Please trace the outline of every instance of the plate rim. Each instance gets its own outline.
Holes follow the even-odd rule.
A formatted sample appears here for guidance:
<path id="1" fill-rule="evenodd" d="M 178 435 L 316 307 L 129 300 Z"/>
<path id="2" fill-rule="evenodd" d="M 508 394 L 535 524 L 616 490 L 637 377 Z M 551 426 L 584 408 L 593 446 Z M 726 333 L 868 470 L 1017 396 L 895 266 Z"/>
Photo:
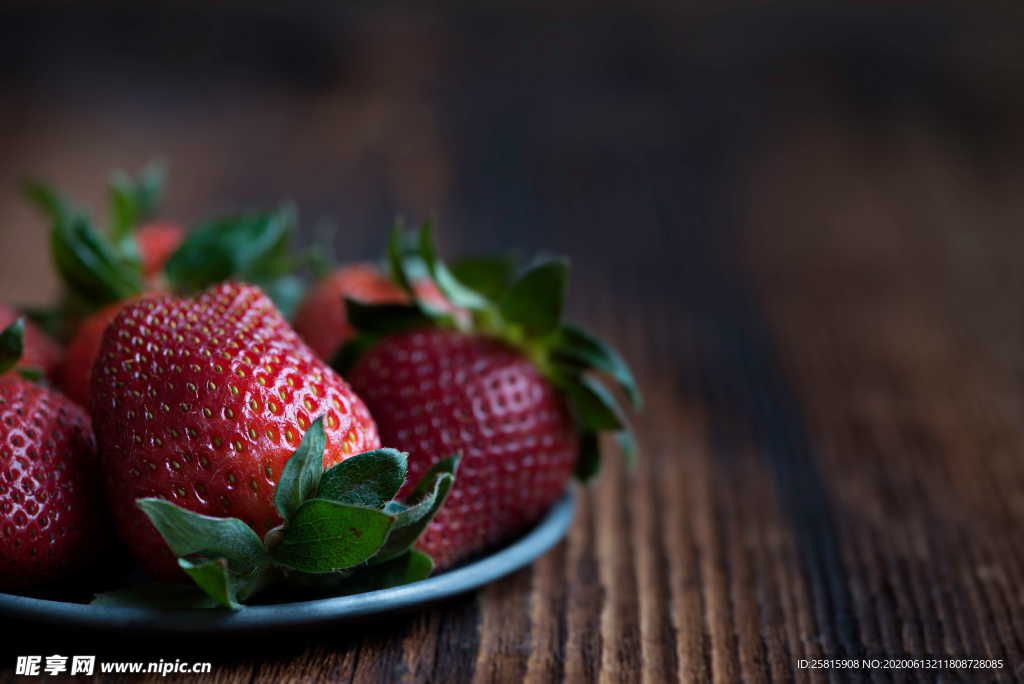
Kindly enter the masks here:
<path id="1" fill-rule="evenodd" d="M 566 535 L 575 513 L 575 498 L 571 487 L 531 531 L 505 547 L 472 563 L 421 581 L 399 587 L 345 596 L 281 604 L 248 606 L 238 611 L 207 609 L 164 610 L 126 606 L 98 606 L 0 593 L 0 614 L 8 618 L 73 627 L 144 630 L 153 633 L 231 633 L 255 630 L 292 629 L 348 620 L 410 608 L 471 591 L 507 575 L 529 564 L 549 550 Z"/>

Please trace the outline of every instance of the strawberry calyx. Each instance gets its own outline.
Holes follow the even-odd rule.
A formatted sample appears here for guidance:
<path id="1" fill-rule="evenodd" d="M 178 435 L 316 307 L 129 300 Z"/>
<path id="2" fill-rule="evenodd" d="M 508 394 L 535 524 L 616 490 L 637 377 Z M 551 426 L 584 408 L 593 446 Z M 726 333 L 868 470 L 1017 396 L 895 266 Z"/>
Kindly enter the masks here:
<path id="1" fill-rule="evenodd" d="M 301 294 L 301 282 L 293 275 L 301 260 L 290 253 L 290 242 L 295 223 L 295 213 L 289 206 L 266 212 L 223 215 L 195 226 L 172 251 L 156 276 L 148 277 L 140 243 L 144 226 L 153 227 L 152 221 L 158 214 L 167 172 L 161 164 L 151 163 L 135 177 L 116 171 L 109 182 L 109 204 L 106 229 L 101 229 L 89 212 L 46 183 L 32 180 L 25 182 L 25 196 L 50 219 L 50 253 L 63 286 L 62 300 L 55 308 L 30 312 L 32 319 L 54 337 L 67 341 L 83 318 L 115 302 L 131 299 L 154 287 L 185 295 L 198 292 L 213 284 L 231 279 L 241 280 L 261 286 L 287 316 L 294 309 Z"/>
<path id="2" fill-rule="evenodd" d="M 15 368 L 17 373 L 25 379 L 35 382 L 42 380 L 45 375 L 41 369 L 23 366 L 16 368 L 22 357 L 24 350 L 24 336 L 25 324 L 24 319 L 20 317 L 0 332 L 0 375 Z"/>
<path id="3" fill-rule="evenodd" d="M 388 265 L 392 279 L 407 293 L 411 304 L 373 305 L 346 298 L 347 317 L 359 334 L 341 349 L 333 364 L 343 376 L 370 347 L 391 335 L 422 327 L 433 326 L 494 337 L 521 350 L 553 385 L 563 393 L 575 417 L 581 446 L 575 475 L 584 482 L 598 471 L 600 458 L 598 433 L 615 432 L 622 452 L 630 463 L 635 455 L 634 438 L 626 414 L 605 380 L 609 380 L 622 391 L 635 411 L 642 408 L 642 397 L 628 365 L 613 347 L 582 327 L 563 320 L 563 306 L 568 273 L 568 261 L 558 258 L 540 258 L 520 268 L 508 259 L 490 257 L 461 261 L 450 268 L 437 256 L 430 223 L 411 234 L 395 229 L 388 247 Z M 429 277 L 454 308 L 454 312 L 441 310 L 420 298 L 412 284 L 422 277 Z"/>
<path id="4" fill-rule="evenodd" d="M 140 498 L 136 502 L 178 559 L 178 564 L 206 597 L 194 604 L 238 609 L 253 596 L 270 588 L 322 595 L 336 595 L 390 587 L 424 579 L 434 570 L 430 556 L 412 547 L 442 505 L 453 484 L 459 458 L 444 459 L 424 475 L 413 494 L 401 503 L 393 499 L 407 478 L 407 454 L 386 447 L 351 456 L 324 472 L 322 463 L 326 441 L 322 417 L 311 424 L 302 441 L 284 467 L 275 492 L 275 508 L 285 522 L 269 531 L 262 540 L 243 520 L 202 515 L 160 498 Z M 137 603 L 162 592 L 133 588 L 99 595 L 94 603 Z"/>

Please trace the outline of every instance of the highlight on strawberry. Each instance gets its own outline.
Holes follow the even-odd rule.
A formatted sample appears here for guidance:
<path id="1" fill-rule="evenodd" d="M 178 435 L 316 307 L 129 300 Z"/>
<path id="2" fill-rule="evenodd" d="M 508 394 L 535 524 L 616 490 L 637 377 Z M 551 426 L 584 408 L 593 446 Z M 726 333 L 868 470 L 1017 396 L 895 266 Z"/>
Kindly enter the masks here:
<path id="1" fill-rule="evenodd" d="M 205 516 L 158 497 L 139 498 L 136 502 L 176 556 L 178 565 L 205 595 L 201 600 L 193 599 L 192 605 L 237 609 L 259 592 L 293 596 L 341 595 L 393 587 L 427 578 L 435 567 L 430 556 L 412 547 L 442 505 L 454 481 L 457 458 L 443 459 L 417 483 L 411 495 L 401 502 L 393 499 L 406 480 L 406 455 L 393 449 L 377 449 L 351 456 L 324 472 L 322 467 L 326 442 L 322 418 L 316 419 L 283 469 L 275 490 L 273 503 L 283 522 L 262 537 L 240 518 Z M 94 603 L 105 605 L 145 602 L 147 593 L 159 595 L 167 590 L 146 585 L 98 595 Z"/>
<path id="2" fill-rule="evenodd" d="M 61 394 L 26 379 L 37 375 L 18 365 L 23 349 L 24 323 L 20 318 L 0 333 L 0 446 L 0 549 L 0 591 L 30 590 L 60 582 L 73 582 L 99 555 L 104 545 L 100 522 L 101 501 L 94 439 L 87 414 Z"/>
<path id="3" fill-rule="evenodd" d="M 507 540 L 536 522 L 563 494 L 573 473 L 584 482 L 599 470 L 600 432 L 615 433 L 625 457 L 633 459 L 634 442 L 626 415 L 601 377 L 610 378 L 637 409 L 642 400 L 629 368 L 618 353 L 584 328 L 561 320 L 568 265 L 562 259 L 542 259 L 520 268 L 500 259 L 465 261 L 450 269 L 437 256 L 429 224 L 412 236 L 395 231 L 387 255 L 392 278 L 406 294 L 410 304 L 370 304 L 347 298 L 347 316 L 359 334 L 340 351 L 333 364 L 366 403 L 373 415 L 384 443 L 409 453 L 409 472 L 418 477 L 454 450 L 463 453 L 459 480 L 444 506 L 417 545 L 444 569 Z M 419 273 L 425 273 L 452 306 L 471 315 L 456 316 L 419 296 L 413 283 Z"/>

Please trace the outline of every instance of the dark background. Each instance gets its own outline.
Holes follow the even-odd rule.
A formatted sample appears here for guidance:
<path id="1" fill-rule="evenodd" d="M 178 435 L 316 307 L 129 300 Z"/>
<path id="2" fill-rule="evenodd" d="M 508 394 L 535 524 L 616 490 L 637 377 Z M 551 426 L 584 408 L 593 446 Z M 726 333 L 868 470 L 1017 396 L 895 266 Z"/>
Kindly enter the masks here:
<path id="1" fill-rule="evenodd" d="M 486 590 L 400 622 L 294 641 L 279 649 L 213 648 L 227 678 L 323 677 L 508 680 L 679 678 L 762 681 L 814 676 L 793 669 L 796 658 L 910 654 L 1007 657 L 1006 679 L 1024 665 L 1024 562 L 1019 543 L 1024 513 L 1024 320 L 1022 316 L 1024 23 L 1013 8 L 870 4 L 824 7 L 730 3 L 710 8 L 569 3 L 528 8 L 465 3 L 436 8 L 228 3 L 209 4 L 10 5 L 0 15 L 0 297 L 39 304 L 57 292 L 45 251 L 45 227 L 18 196 L 17 181 L 25 173 L 45 177 L 99 206 L 109 168 L 135 169 L 154 156 L 168 161 L 172 175 L 166 215 L 189 222 L 214 211 L 298 203 L 305 239 L 329 235 L 337 260 L 375 257 L 395 216 L 435 217 L 448 252 L 509 248 L 565 253 L 575 264 L 569 309 L 618 344 L 633 362 L 650 401 L 637 426 L 645 450 L 632 481 L 615 463 L 587 496 L 569 540 L 534 567 Z M 26 632 L 18 652 L 51 652 L 34 632 Z M 210 645 L 172 649 L 171 657 L 210 652 Z M 151 643 L 133 647 L 168 657 Z"/>

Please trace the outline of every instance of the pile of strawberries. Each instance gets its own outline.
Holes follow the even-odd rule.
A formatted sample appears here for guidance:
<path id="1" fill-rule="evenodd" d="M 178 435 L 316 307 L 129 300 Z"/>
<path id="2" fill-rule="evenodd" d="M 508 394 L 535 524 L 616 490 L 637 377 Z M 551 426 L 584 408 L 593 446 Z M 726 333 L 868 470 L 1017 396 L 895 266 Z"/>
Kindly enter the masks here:
<path id="1" fill-rule="evenodd" d="M 152 166 L 135 178 L 114 175 L 107 228 L 101 230 L 90 215 L 47 186 L 30 184 L 27 192 L 51 220 L 51 253 L 64 290 L 52 309 L 20 313 L 0 304 L 0 591 L 44 592 L 78 582 L 122 548 L 156 581 L 195 584 L 196 604 L 236 608 L 260 591 L 268 598 L 353 593 L 415 581 L 489 550 L 531 527 L 562 496 L 573 474 L 585 480 L 598 470 L 599 432 L 616 432 L 626 455 L 632 455 L 632 436 L 614 393 L 601 380 L 610 378 L 636 408 L 641 400 L 628 367 L 614 350 L 583 329 L 562 320 L 566 262 L 549 258 L 522 266 L 497 258 L 463 260 L 450 267 L 437 258 L 429 226 L 393 235 L 382 267 L 359 263 L 322 273 L 307 289 L 299 275 L 309 260 L 290 245 L 295 219 L 289 209 L 214 218 L 189 231 L 156 218 L 164 173 Z M 100 602 L 142 600 L 132 587 L 97 597 Z"/>

